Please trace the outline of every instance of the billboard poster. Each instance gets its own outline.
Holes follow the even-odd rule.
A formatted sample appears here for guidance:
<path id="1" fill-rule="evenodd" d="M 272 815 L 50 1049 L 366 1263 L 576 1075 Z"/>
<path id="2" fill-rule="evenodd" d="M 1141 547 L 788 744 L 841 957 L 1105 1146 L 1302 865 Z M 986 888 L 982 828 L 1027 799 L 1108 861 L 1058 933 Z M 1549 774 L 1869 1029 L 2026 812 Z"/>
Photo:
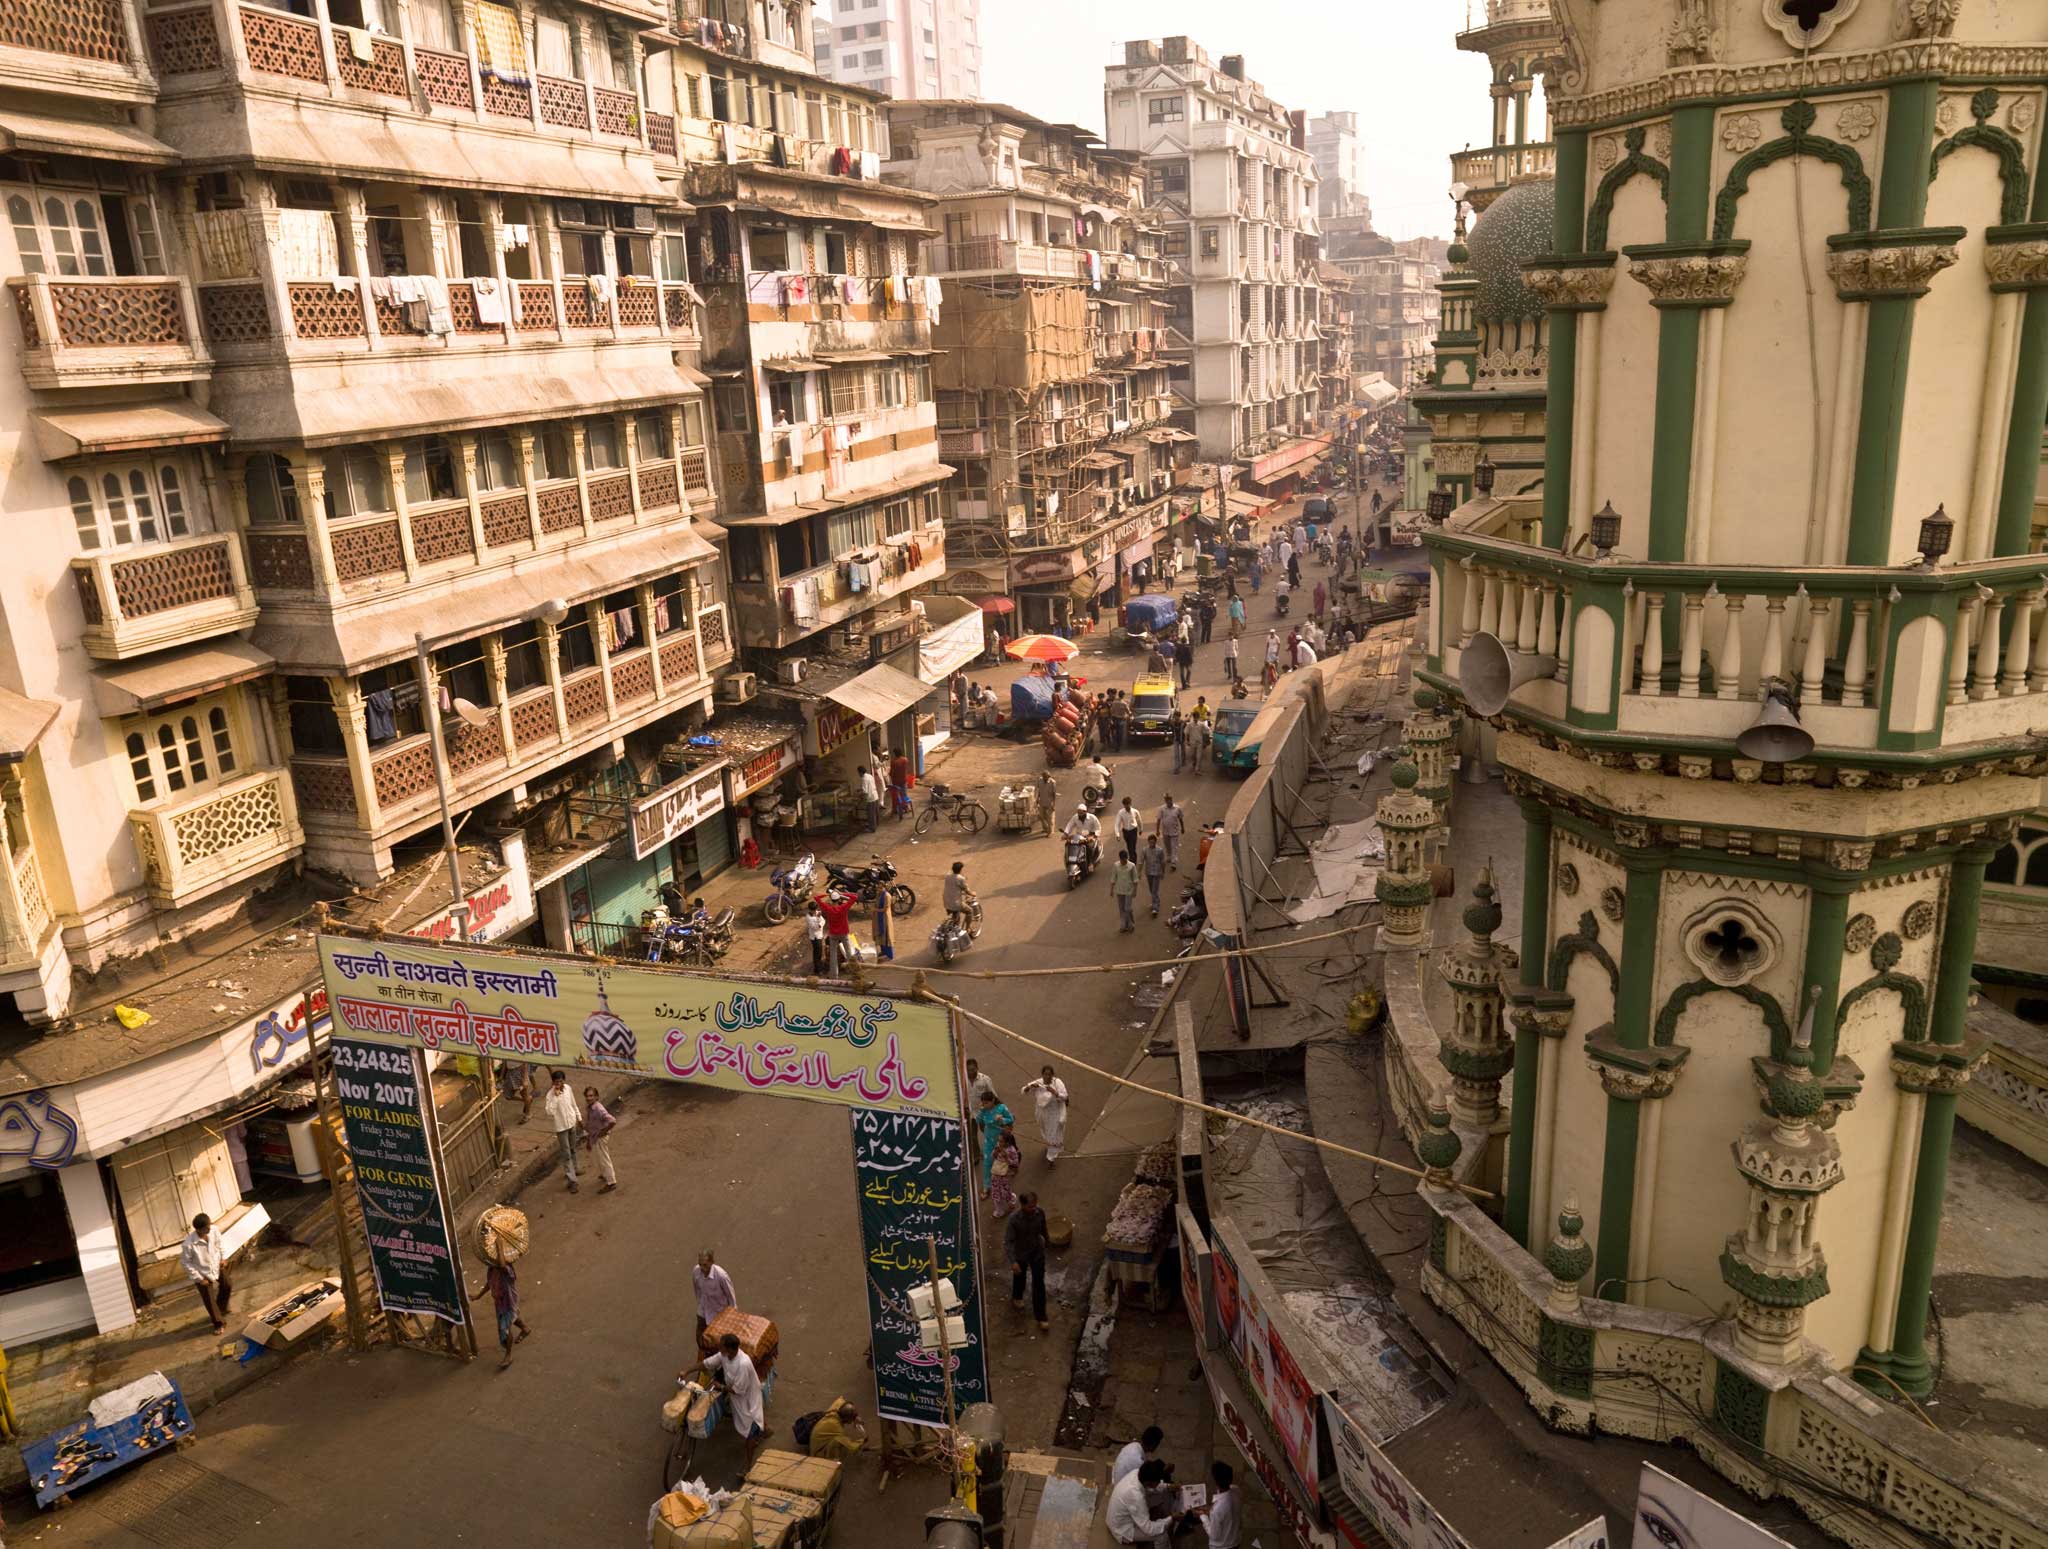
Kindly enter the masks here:
<path id="1" fill-rule="evenodd" d="M 951 1347 L 954 1412 L 990 1398 L 983 1330 L 983 1305 L 974 1244 L 974 1194 L 968 1178 L 961 1123 L 923 1115 L 858 1108 L 850 1115 L 879 1416 L 933 1428 L 946 1425 L 945 1384 L 940 1351 L 923 1349 L 909 1299 L 911 1287 L 929 1284 L 930 1255 L 935 1248 L 940 1276 L 950 1278 L 960 1299 L 965 1338 Z"/>
<path id="2" fill-rule="evenodd" d="M 1206 1350 L 1214 1347 L 1213 1323 L 1208 1312 L 1209 1298 L 1207 1294 L 1210 1276 L 1207 1260 L 1211 1254 L 1203 1238 L 1199 1224 L 1185 1205 L 1176 1206 L 1181 1281 L 1184 1303 L 1199 1349 Z"/>
<path id="3" fill-rule="evenodd" d="M 1471 1549 L 1470 1545 L 1415 1489 L 1358 1424 L 1327 1394 L 1321 1400 L 1322 1416 L 1331 1439 L 1339 1481 L 1350 1500 L 1394 1549 Z"/>
<path id="4" fill-rule="evenodd" d="M 452 1246 L 452 1233 L 429 1137 L 423 1064 L 417 1052 L 337 1037 L 331 1040 L 334 1081 L 361 1204 L 369 1256 L 383 1310 L 439 1318 L 456 1325 L 465 1322 L 465 1300 Z"/>
<path id="5" fill-rule="evenodd" d="M 1227 1244 L 1225 1231 L 1219 1231 L 1212 1255 L 1217 1285 L 1218 1316 L 1224 1339 L 1234 1353 L 1252 1399 L 1260 1407 L 1282 1445 L 1295 1477 L 1311 1502 L 1318 1499 L 1317 1396 L 1285 1342 L 1284 1334 L 1273 1326 L 1267 1302 L 1267 1290 L 1255 1264 L 1240 1264 Z M 1233 1312 L 1226 1323 L 1224 1315 L 1226 1281 Z"/>
<path id="6" fill-rule="evenodd" d="M 1642 1467 L 1630 1549 L 1790 1549 L 1785 1540 L 1647 1462 Z"/>
<path id="7" fill-rule="evenodd" d="M 711 977 L 648 965 L 619 965 L 573 956 L 439 945 L 409 939 L 365 941 L 323 935 L 318 939 L 322 973 L 336 1034 L 386 1046 L 451 1052 L 524 1062 L 629 1072 L 641 1077 L 958 1119 L 961 1111 L 946 1008 L 770 981 Z"/>

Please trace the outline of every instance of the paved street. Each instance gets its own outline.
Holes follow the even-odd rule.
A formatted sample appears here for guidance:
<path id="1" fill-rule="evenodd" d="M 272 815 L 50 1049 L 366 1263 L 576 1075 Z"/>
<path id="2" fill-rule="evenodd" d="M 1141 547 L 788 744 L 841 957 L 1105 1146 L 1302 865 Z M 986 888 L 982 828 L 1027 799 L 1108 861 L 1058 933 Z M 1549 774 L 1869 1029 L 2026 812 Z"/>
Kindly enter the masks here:
<path id="1" fill-rule="evenodd" d="M 523 1314 L 536 1333 L 501 1375 L 486 1331 L 486 1358 L 467 1365 L 413 1352 L 315 1353 L 204 1415 L 195 1448 L 86 1496 L 65 1514 L 9 1523 L 9 1542 L 83 1545 L 640 1542 L 666 1442 L 657 1412 L 693 1339 L 688 1268 L 700 1247 L 713 1247 L 736 1281 L 742 1306 L 778 1320 L 784 1355 L 768 1418 L 786 1443 L 789 1420 L 844 1393 L 867 1410 L 866 1331 L 846 1113 L 837 1107 L 649 1085 L 630 1093 L 613 1143 L 623 1187 L 615 1194 L 569 1196 L 552 1174 L 525 1192 L 536 1248 L 522 1266 Z M 986 906 L 986 934 L 959 967 L 1005 970 L 1172 955 L 1172 935 L 1143 917 L 1136 937 L 1119 938 L 1105 875 L 1069 892 L 1053 841 L 990 830 L 959 842 L 942 829 L 919 841 L 893 823 L 880 841 L 920 892 L 919 910 L 899 926 L 899 964 L 928 964 L 941 877 L 961 857 Z M 1028 1162 L 1022 1182 L 1075 1222 L 1074 1246 L 1053 1263 L 1054 1327 L 1047 1337 L 1008 1306 L 1006 1286 L 991 1285 L 991 1376 L 1013 1446 L 1049 1446 L 1065 1390 L 1103 1219 L 1131 1167 L 1128 1153 L 1044 1164 L 1021 1088 L 1041 1061 L 976 1030 L 966 1042 L 1017 1110 Z M 1023 981 L 944 980 L 969 1006 L 1095 1064 L 1120 1068 L 1139 1034 L 1132 973 Z M 914 1474 L 877 1497 L 874 1460 L 859 1463 L 833 1539 L 843 1549 L 895 1549 L 922 1541 L 923 1514 L 947 1488 L 936 1473 Z M 1222 813 L 1235 787 L 1212 774 L 1172 776 L 1169 748 L 1119 756 L 1118 785 L 1149 814 L 1169 787 L 1196 825 Z M 1043 763 L 1039 748 L 968 736 L 945 758 L 935 777 L 993 796 L 1002 781 L 1031 778 Z M 1096 686 L 1127 685 L 1140 663 L 1095 640 L 1074 667 Z M 1071 1070 L 1070 1149 L 1088 1134 L 1108 1084 Z M 1222 631 L 1199 655 L 1194 689 L 1219 699 Z M 190 1540 L 149 1535 L 166 1511 L 191 1511 L 208 1525 Z M 1245 660 L 1271 620 L 1271 585 L 1253 604 Z M 983 1264 L 1000 1270 L 1000 1237 L 984 1216 Z M 737 1455 L 728 1432 L 713 1464 L 727 1466 Z"/>

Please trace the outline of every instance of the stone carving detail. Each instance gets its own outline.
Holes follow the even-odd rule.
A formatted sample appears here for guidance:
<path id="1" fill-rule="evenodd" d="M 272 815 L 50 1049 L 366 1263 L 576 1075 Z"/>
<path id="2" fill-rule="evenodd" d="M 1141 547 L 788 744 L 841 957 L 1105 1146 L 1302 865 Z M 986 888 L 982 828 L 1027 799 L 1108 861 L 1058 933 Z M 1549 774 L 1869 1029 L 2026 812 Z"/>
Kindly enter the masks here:
<path id="1" fill-rule="evenodd" d="M 1669 66 L 1680 67 L 1710 64 L 1720 57 L 1724 40 L 1718 17 L 1719 0 L 1675 0 L 1673 18 L 1667 32 L 1666 42 Z"/>
<path id="2" fill-rule="evenodd" d="M 1654 305 L 1728 305 L 1747 272 L 1746 253 L 1692 254 L 1680 256 L 1630 259 L 1629 274 L 1651 292 Z"/>
<path id="3" fill-rule="evenodd" d="M 1600 898 L 1600 905 L 1603 915 L 1611 922 L 1620 923 L 1624 920 L 1626 912 L 1626 898 L 1622 888 L 1610 886 L 1602 890 Z"/>
<path id="4" fill-rule="evenodd" d="M 1729 117 L 1723 121 L 1721 132 L 1721 142 L 1724 149 L 1732 153 L 1741 154 L 1753 148 L 1762 139 L 1762 127 L 1754 114 L 1738 114 Z"/>
<path id="5" fill-rule="evenodd" d="M 1453 476 L 1472 474 L 1476 462 L 1478 449 L 1476 443 L 1450 442 L 1439 442 L 1434 447 L 1433 454 L 1435 471 L 1440 475 Z"/>
<path id="6" fill-rule="evenodd" d="M 1987 244 L 1984 251 L 1985 266 L 1994 288 L 2036 288 L 2048 286 L 2048 241 L 2037 241 Z"/>
<path id="7" fill-rule="evenodd" d="M 1540 381 L 1547 376 L 1548 350 L 1523 347 L 1512 351 L 1498 349 L 1481 354 L 1478 359 L 1477 379 L 1481 381 L 1498 380 Z"/>
<path id="8" fill-rule="evenodd" d="M 1652 132 L 1651 141 L 1652 148 L 1656 156 L 1668 164 L 1672 149 L 1672 128 L 1668 120 L 1656 125 Z"/>
<path id="9" fill-rule="evenodd" d="M 1974 1079 L 1977 1085 L 1986 1092 L 2010 1102 L 2042 1118 L 2048 1118 L 2048 1091 L 2002 1065 L 1987 1062 L 1976 1073 Z"/>
<path id="10" fill-rule="evenodd" d="M 1620 141 L 1615 135 L 1601 136 L 1595 143 L 1594 158 L 1597 169 L 1604 172 L 1612 168 L 1620 157 Z"/>
<path id="11" fill-rule="evenodd" d="M 1764 0 L 1762 11 L 1764 22 L 1782 35 L 1789 47 L 1802 52 L 1821 47 L 1838 27 L 1857 10 L 1859 0 L 1835 0 L 1832 5 L 1824 9 L 1802 0 Z"/>
<path id="12" fill-rule="evenodd" d="M 1917 296 L 1925 293 L 1935 275 L 1957 262 L 1958 252 L 1953 244 L 1914 244 L 1847 248 L 1829 252 L 1825 258 L 1828 271 L 1842 300 L 1867 299 L 1873 296 Z"/>
<path id="13" fill-rule="evenodd" d="M 1866 871 L 1874 857 L 1874 841 L 1830 840 L 1826 846 L 1827 865 L 1839 871 Z"/>
<path id="14" fill-rule="evenodd" d="M 1900 931 L 1907 940 L 1919 940 L 1930 934 L 1935 927 L 1936 913 L 1934 904 L 1929 900 L 1921 899 L 1908 906 L 1902 916 Z"/>
<path id="15" fill-rule="evenodd" d="M 270 778 L 173 816 L 170 824 L 181 864 L 189 865 L 216 856 L 252 842 L 268 842 L 286 829 L 278 780 Z"/>
<path id="16" fill-rule="evenodd" d="M 1875 922 L 1871 915 L 1859 912 L 1847 922 L 1844 938 L 1844 950 L 1850 954 L 1859 954 L 1867 950 L 1875 939 Z"/>
<path id="17" fill-rule="evenodd" d="M 1722 899 L 1694 914 L 1684 927 L 1682 938 L 1686 955 L 1712 983 L 1732 987 L 1750 982 L 1766 972 L 1778 958 L 1778 937 L 1762 912 L 1734 899 Z"/>
<path id="18" fill-rule="evenodd" d="M 1938 103 L 1934 116 L 1934 121 L 1937 129 L 1943 136 L 1951 133 L 1955 127 L 1959 116 L 1958 100 L 1953 97 L 1946 97 Z"/>
<path id="19" fill-rule="evenodd" d="M 2032 95 L 2014 98 L 2008 111 L 2008 124 L 2015 133 L 2023 135 L 2031 130 L 2038 116 L 2038 102 Z"/>
<path id="20" fill-rule="evenodd" d="M 1568 897 L 1577 895 L 1581 884 L 1580 875 L 1576 866 L 1569 862 L 1564 862 L 1557 870 L 1556 881 L 1559 892 Z"/>
<path id="21" fill-rule="evenodd" d="M 1961 8 L 1961 0 L 1900 0 L 1895 30 L 1901 39 L 1944 39 L 1950 37 Z"/>
<path id="22" fill-rule="evenodd" d="M 1868 138 L 1874 130 L 1878 116 L 1875 106 L 1867 101 L 1854 101 L 1841 108 L 1836 119 L 1836 133 L 1838 138 L 1850 142 L 1859 142 Z"/>
<path id="23" fill-rule="evenodd" d="M 1523 270 L 1523 283 L 1547 307 L 1588 308 L 1604 304 L 1612 287 L 1615 271 L 1611 266 L 1591 267 L 1530 267 Z"/>

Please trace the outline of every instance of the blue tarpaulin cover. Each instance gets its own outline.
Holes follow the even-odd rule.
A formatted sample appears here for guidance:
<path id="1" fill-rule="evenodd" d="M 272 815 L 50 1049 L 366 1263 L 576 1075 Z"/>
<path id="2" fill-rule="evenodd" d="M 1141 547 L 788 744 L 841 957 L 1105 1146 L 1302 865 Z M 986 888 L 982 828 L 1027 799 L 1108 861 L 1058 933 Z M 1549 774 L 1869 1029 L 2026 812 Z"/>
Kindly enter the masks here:
<path id="1" fill-rule="evenodd" d="M 1148 630 L 1158 632 L 1171 629 L 1177 621 L 1178 609 L 1176 598 L 1163 594 L 1145 594 L 1131 599 L 1125 604 L 1124 619 L 1126 627 L 1131 630 Z"/>
<path id="2" fill-rule="evenodd" d="M 1048 678 L 1027 675 L 1011 685 L 1011 712 L 1013 719 L 1020 721 L 1043 721 L 1051 718 L 1053 704 L 1053 684 Z"/>

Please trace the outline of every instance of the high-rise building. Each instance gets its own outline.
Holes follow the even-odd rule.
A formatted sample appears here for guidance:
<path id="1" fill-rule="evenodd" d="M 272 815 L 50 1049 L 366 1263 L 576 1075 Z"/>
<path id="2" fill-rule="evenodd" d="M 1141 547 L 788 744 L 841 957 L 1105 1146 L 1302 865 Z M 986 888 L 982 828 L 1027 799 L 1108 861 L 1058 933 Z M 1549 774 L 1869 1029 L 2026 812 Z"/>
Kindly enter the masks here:
<path id="1" fill-rule="evenodd" d="M 830 79 L 867 88 L 891 97 L 917 99 L 978 99 L 981 95 L 980 0 L 824 0 L 812 20 L 812 47 L 817 71 Z"/>
<path id="2" fill-rule="evenodd" d="M 1173 295 L 1169 341 L 1179 356 L 1173 380 L 1205 460 L 1251 462 L 1263 481 L 1300 467 L 1324 448 L 1306 434 L 1323 403 L 1319 378 L 1316 171 L 1306 146 L 1305 115 L 1287 110 L 1246 75 L 1242 56 L 1226 55 L 1216 62 L 1184 36 L 1125 43 L 1123 63 L 1106 70 L 1107 140 L 1142 157 L 1148 202 L 1163 209 L 1169 256 L 1185 265 L 1190 281 Z"/>
<path id="3" fill-rule="evenodd" d="M 1364 191 L 1364 153 L 1357 129 L 1357 113 L 1350 111 L 1328 113 L 1309 120 L 1307 147 L 1313 158 L 1318 179 L 1317 199 L 1318 211 L 1326 231 L 1332 218 L 1361 217 L 1370 225 L 1370 202 Z"/>

